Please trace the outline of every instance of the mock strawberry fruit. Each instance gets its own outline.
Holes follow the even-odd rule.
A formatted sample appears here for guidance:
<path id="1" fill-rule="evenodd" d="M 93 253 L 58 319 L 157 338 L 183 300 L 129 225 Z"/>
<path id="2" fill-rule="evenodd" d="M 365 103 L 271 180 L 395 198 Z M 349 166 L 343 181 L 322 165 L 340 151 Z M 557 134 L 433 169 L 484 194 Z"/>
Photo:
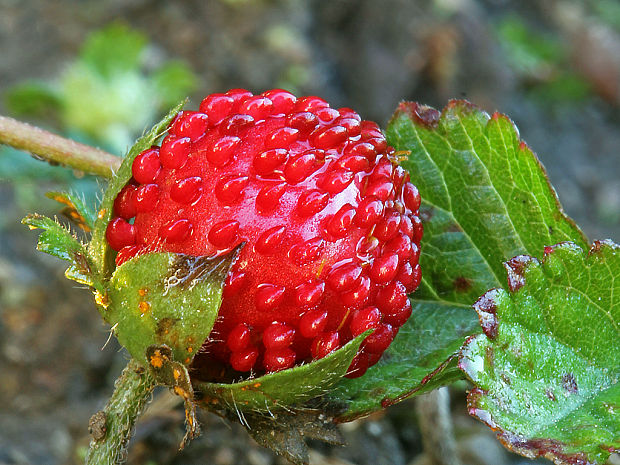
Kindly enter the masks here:
<path id="1" fill-rule="evenodd" d="M 271 90 L 258 95 L 238 89 L 204 98 L 198 111 L 180 111 L 160 146 L 143 151 L 133 162 L 131 181 L 118 193 L 106 234 L 110 247 L 117 251 L 117 266 L 143 253 L 163 251 L 199 256 L 225 254 L 244 242 L 240 255 L 227 276 L 217 322 L 192 365 L 199 376 L 211 367 L 226 368 L 248 375 L 274 372 L 324 357 L 371 328 L 375 330 L 363 343 L 350 368 L 348 377 L 360 376 L 380 358 L 412 311 L 408 295 L 420 284 L 419 250 L 422 228 L 418 215 L 420 196 L 375 122 L 364 121 L 350 108 L 333 109 L 319 97 L 297 98 L 284 90 Z"/>

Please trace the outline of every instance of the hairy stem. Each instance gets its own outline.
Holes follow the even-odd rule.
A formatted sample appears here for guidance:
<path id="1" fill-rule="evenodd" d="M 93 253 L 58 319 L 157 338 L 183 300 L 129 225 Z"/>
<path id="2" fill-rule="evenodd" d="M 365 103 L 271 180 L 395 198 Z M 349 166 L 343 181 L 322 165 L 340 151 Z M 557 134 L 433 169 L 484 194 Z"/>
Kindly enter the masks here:
<path id="1" fill-rule="evenodd" d="M 0 116 L 0 144 L 5 144 L 29 152 L 42 159 L 52 163 L 56 163 L 88 173 L 108 178 L 112 177 L 114 171 L 120 167 L 121 159 L 102 150 L 61 137 L 52 133 L 8 117 Z"/>
<path id="2" fill-rule="evenodd" d="M 457 455 L 449 403 L 449 393 L 447 387 L 443 387 L 416 398 L 416 409 L 418 416 L 424 450 L 429 459 L 429 462 L 435 465 L 460 465 L 460 461 Z"/>
<path id="3" fill-rule="evenodd" d="M 96 413 L 91 419 L 89 426 L 92 437 L 89 450 L 86 459 L 86 465 L 116 465 L 124 462 L 127 444 L 133 432 L 135 422 L 149 400 L 156 383 L 153 377 L 142 367 L 132 359 L 115 383 L 115 390 L 104 410 Z"/>

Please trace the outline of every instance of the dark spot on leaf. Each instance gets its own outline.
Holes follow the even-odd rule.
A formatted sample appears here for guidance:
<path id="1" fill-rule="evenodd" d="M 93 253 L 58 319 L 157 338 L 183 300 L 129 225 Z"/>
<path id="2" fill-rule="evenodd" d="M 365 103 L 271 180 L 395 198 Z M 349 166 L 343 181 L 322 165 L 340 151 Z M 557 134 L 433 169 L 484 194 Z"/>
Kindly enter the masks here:
<path id="1" fill-rule="evenodd" d="M 546 389 L 545 392 L 545 394 L 550 400 L 555 401 L 557 400 L 555 394 L 550 389 Z"/>
<path id="2" fill-rule="evenodd" d="M 498 330 L 497 309 L 495 302 L 495 298 L 499 290 L 497 289 L 492 289 L 480 297 L 473 307 L 478 314 L 481 326 L 486 336 L 493 340 L 497 335 Z"/>
<path id="3" fill-rule="evenodd" d="M 386 390 L 382 387 L 379 387 L 374 389 L 369 393 L 370 397 L 379 397 L 385 394 Z"/>
<path id="4" fill-rule="evenodd" d="M 525 284 L 525 278 L 524 274 L 527 266 L 536 261 L 536 259 L 527 255 L 519 255 L 505 262 L 503 267 L 507 270 L 508 285 L 511 292 L 515 292 Z"/>
<path id="5" fill-rule="evenodd" d="M 437 110 L 429 106 L 416 103 L 417 102 L 401 102 L 398 107 L 398 111 L 408 115 L 413 121 L 422 126 L 429 129 L 433 129 L 437 127 L 441 113 Z"/>
<path id="6" fill-rule="evenodd" d="M 156 336 L 160 339 L 167 337 L 177 323 L 177 319 L 170 318 L 166 317 L 158 321 L 156 329 Z"/>
<path id="7" fill-rule="evenodd" d="M 450 222 L 445 230 L 447 232 L 459 233 L 463 231 L 462 227 L 457 223 L 455 222 Z"/>
<path id="8" fill-rule="evenodd" d="M 511 385 L 511 380 L 509 376 L 505 373 L 501 373 L 500 376 L 503 382 L 507 385 Z"/>
<path id="9" fill-rule="evenodd" d="M 485 349 L 485 366 L 488 370 L 492 370 L 494 366 L 494 352 L 492 347 L 490 346 L 486 346 Z"/>
<path id="10" fill-rule="evenodd" d="M 424 222 L 429 222 L 432 218 L 434 214 L 434 207 L 421 207 L 419 211 L 419 213 L 420 219 Z"/>
<path id="11" fill-rule="evenodd" d="M 472 286 L 472 280 L 463 276 L 460 276 L 455 279 L 453 283 L 454 287 L 457 292 L 465 292 L 469 290 Z"/>
<path id="12" fill-rule="evenodd" d="M 550 235 L 553 235 L 554 234 L 554 230 L 552 226 L 549 226 L 548 229 Z"/>
<path id="13" fill-rule="evenodd" d="M 78 268 L 81 273 L 85 275 L 89 275 L 93 273 L 87 259 L 83 253 L 77 251 L 73 253 L 73 260 L 75 264 Z"/>
<path id="14" fill-rule="evenodd" d="M 577 393 L 578 391 L 578 386 L 575 378 L 573 374 L 571 373 L 565 373 L 562 377 L 562 387 L 567 391 L 570 393 Z"/>

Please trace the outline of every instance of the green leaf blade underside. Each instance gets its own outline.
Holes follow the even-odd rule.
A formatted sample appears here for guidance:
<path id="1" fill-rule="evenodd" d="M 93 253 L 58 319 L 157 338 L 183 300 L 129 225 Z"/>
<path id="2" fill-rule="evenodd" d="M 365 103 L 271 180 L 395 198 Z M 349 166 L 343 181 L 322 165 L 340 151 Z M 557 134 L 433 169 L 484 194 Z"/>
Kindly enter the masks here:
<path id="1" fill-rule="evenodd" d="M 110 181 L 107 188 L 97 216 L 91 242 L 89 246 L 89 251 L 105 278 L 109 277 L 114 269 L 114 251 L 109 247 L 105 237 L 106 228 L 112 216 L 113 210 L 113 203 L 118 193 L 132 177 L 132 162 L 140 153 L 153 145 L 167 130 L 170 123 L 186 102 L 181 102 L 147 133 L 136 141 L 125 157 L 118 171 Z"/>
<path id="2" fill-rule="evenodd" d="M 347 407 L 341 418 L 354 418 L 371 412 L 398 399 L 452 382 L 458 375 L 451 359 L 468 335 L 480 332 L 475 313 L 470 307 L 488 288 L 501 287 L 506 275 L 501 263 L 516 255 L 523 254 L 542 255 L 545 245 L 570 240 L 586 248 L 586 239 L 572 221 L 566 217 L 537 157 L 519 138 L 517 130 L 507 117 L 496 114 L 491 116 L 465 101 L 452 101 L 442 112 L 409 102 L 400 105 L 386 131 L 388 143 L 408 157 L 401 165 L 410 172 L 412 182 L 418 187 L 422 200 L 420 214 L 424 227 L 420 259 L 422 282 L 412 298 L 413 316 L 402 328 L 383 358 L 359 380 L 342 380 L 334 399 L 344 402 Z"/>
<path id="3" fill-rule="evenodd" d="M 46 197 L 56 201 L 66 206 L 66 207 L 63 213 L 81 228 L 88 232 L 93 229 L 96 221 L 96 212 L 85 204 L 80 195 L 74 193 L 56 192 L 55 191 L 46 193 Z"/>
<path id="4" fill-rule="evenodd" d="M 234 409 L 238 411 L 269 412 L 303 405 L 306 401 L 325 394 L 331 391 L 331 387 L 345 375 L 362 342 L 370 333 L 366 332 L 349 342 L 338 350 L 321 359 L 285 370 L 242 382 L 226 384 L 195 381 L 194 386 L 195 391 L 200 391 L 203 396 L 201 402 L 206 408 L 219 409 L 223 406 L 229 409 Z"/>
<path id="5" fill-rule="evenodd" d="M 620 450 L 620 247 L 609 241 L 595 243 L 589 254 L 575 244 L 565 243 L 549 248 L 542 262 L 526 255 L 508 261 L 509 291 L 497 289 L 488 292 L 475 304 L 486 334 L 470 338 L 461 351 L 459 366 L 476 386 L 467 399 L 470 413 L 496 430 L 499 438 L 509 449 L 531 458 L 543 455 L 558 464 L 590 463 L 603 464 L 611 452 Z"/>
<path id="6" fill-rule="evenodd" d="M 110 280 L 107 299 L 109 306 L 102 310 L 103 317 L 111 325 L 120 342 L 136 360 L 146 364 L 146 352 L 148 347 L 154 345 L 166 345 L 172 350 L 173 360 L 188 366 L 209 335 L 214 324 L 221 302 L 221 295 L 224 279 L 236 255 L 232 253 L 221 257 L 193 257 L 170 253 L 151 253 L 134 258 L 118 267 Z"/>
<path id="7" fill-rule="evenodd" d="M 479 328 L 478 320 L 474 312 L 457 306 L 418 302 L 413 305 L 413 314 L 407 323 L 401 327 L 398 335 L 381 360 L 361 377 L 343 380 L 328 397 L 336 411 L 339 405 L 346 406 L 346 410 L 338 415 L 337 420 L 341 422 L 348 421 L 393 404 L 414 393 L 420 394 L 462 378 L 455 362 L 451 360 L 454 354 L 458 352 L 465 338 Z"/>

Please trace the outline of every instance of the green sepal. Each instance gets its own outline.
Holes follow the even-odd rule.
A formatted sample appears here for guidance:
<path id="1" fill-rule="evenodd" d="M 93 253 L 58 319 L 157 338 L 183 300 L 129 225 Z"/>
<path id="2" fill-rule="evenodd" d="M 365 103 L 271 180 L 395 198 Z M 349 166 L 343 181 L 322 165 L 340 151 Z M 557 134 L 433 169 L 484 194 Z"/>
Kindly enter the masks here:
<path id="1" fill-rule="evenodd" d="M 209 335 L 216 319 L 221 302 L 221 295 L 224 279 L 238 252 L 238 248 L 226 255 L 217 257 L 199 257 L 170 253 L 149 253 L 132 259 L 117 268 L 109 281 L 106 296 L 107 307 L 101 306 L 102 317 L 111 325 L 120 342 L 136 360 L 143 360 L 148 347 L 164 345 L 170 347 L 174 361 L 188 365 Z"/>
<path id="2" fill-rule="evenodd" d="M 67 278 L 90 286 L 97 287 L 95 278 L 96 274 L 96 269 L 94 263 L 90 258 L 85 247 L 69 230 L 53 219 L 37 214 L 32 214 L 22 219 L 22 224 L 26 225 L 31 229 L 41 229 L 44 231 L 40 234 L 37 245 L 37 250 L 44 252 L 71 263 L 65 274 Z"/>
<path id="3" fill-rule="evenodd" d="M 595 242 L 589 253 L 571 242 L 546 248 L 546 255 L 542 261 L 526 255 L 516 257 L 505 263 L 508 274 L 508 290 L 494 289 L 484 294 L 475 304 L 484 334 L 470 337 L 461 352 L 459 366 L 476 386 L 468 395 L 468 412 L 492 428 L 506 447 L 529 458 L 543 456 L 559 464 L 603 464 L 612 451 L 620 451 L 620 266 L 620 246 L 610 241 Z"/>
<path id="4" fill-rule="evenodd" d="M 200 404 L 205 408 L 218 410 L 222 408 L 240 411 L 268 412 L 301 404 L 311 399 L 325 394 L 345 375 L 362 342 L 371 333 L 369 331 L 350 341 L 338 350 L 321 359 L 285 370 L 245 381 L 229 384 L 194 381 L 194 389 L 201 392 Z"/>
<path id="5" fill-rule="evenodd" d="M 62 213 L 82 229 L 87 232 L 93 231 L 96 219 L 96 212 L 92 209 L 86 206 L 83 200 L 77 195 L 73 193 L 68 193 L 52 191 L 45 194 L 47 197 L 60 203 L 66 206 L 65 207 L 62 212 Z"/>
<path id="6" fill-rule="evenodd" d="M 153 145 L 167 130 L 170 123 L 185 104 L 184 100 L 174 108 L 158 123 L 147 133 L 139 139 L 136 142 L 125 157 L 118 171 L 110 181 L 107 188 L 97 216 L 91 242 L 89 246 L 89 250 L 106 280 L 111 275 L 115 268 L 114 261 L 115 251 L 110 248 L 105 237 L 106 228 L 112 216 L 114 199 L 120 191 L 132 177 L 132 162 L 140 153 Z"/>

